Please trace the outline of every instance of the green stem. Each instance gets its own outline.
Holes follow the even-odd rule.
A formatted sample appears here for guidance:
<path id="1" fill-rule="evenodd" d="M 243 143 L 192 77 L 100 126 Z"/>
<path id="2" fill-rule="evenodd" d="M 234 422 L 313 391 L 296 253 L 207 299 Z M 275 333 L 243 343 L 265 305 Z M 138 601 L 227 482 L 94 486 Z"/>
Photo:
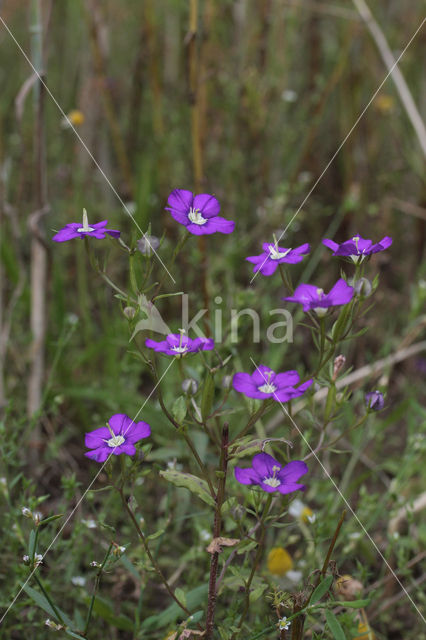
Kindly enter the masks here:
<path id="1" fill-rule="evenodd" d="M 258 421 L 267 409 L 274 403 L 272 399 L 263 402 L 261 406 L 250 418 L 246 426 L 231 440 L 230 445 L 234 444 L 236 441 L 246 435 L 254 424 Z"/>
<path id="2" fill-rule="evenodd" d="M 130 508 L 124 495 L 122 488 L 118 488 L 119 493 L 123 503 L 123 505 L 133 524 L 144 547 L 146 553 L 154 569 L 164 585 L 168 593 L 180 608 L 190 617 L 191 613 L 175 594 L 168 583 L 160 567 L 152 554 L 145 536 L 141 529 L 137 520 L 133 512 Z"/>
<path id="3" fill-rule="evenodd" d="M 231 640 L 234 640 L 241 631 L 242 624 L 247 616 L 249 610 L 250 598 L 250 589 L 263 549 L 263 543 L 265 535 L 265 521 L 270 509 L 272 501 L 272 494 L 268 494 L 267 498 L 260 522 L 260 534 L 258 540 L 258 546 L 256 554 L 249 577 L 245 585 L 245 592 L 246 592 L 244 608 L 238 623 L 238 631 L 234 632 L 231 637 Z"/>
<path id="4" fill-rule="evenodd" d="M 35 571 L 33 575 L 33 576 L 41 591 L 51 607 L 56 616 L 58 621 L 63 625 L 66 626 L 64 621 L 59 613 L 57 609 L 46 590 L 45 589 L 42 584 Z"/>
<path id="5" fill-rule="evenodd" d="M 83 635 L 86 636 L 89 626 L 93 609 L 94 603 L 99 589 L 101 577 L 104 568 L 111 552 L 113 545 L 112 541 L 109 546 L 106 554 L 96 574 L 95 583 L 90 603 Z"/>

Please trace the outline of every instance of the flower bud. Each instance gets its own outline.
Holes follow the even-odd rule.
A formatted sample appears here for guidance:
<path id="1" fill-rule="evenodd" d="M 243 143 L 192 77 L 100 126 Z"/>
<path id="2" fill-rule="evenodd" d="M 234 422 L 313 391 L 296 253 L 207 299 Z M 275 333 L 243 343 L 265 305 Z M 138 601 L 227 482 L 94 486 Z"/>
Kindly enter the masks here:
<path id="1" fill-rule="evenodd" d="M 23 507 L 21 510 L 22 515 L 25 517 L 29 518 L 33 518 L 33 515 L 30 509 L 26 507 Z"/>
<path id="2" fill-rule="evenodd" d="M 372 284 L 367 278 L 363 277 L 355 281 L 354 281 L 352 285 L 354 289 L 356 295 L 366 298 L 370 296 L 372 292 Z"/>
<path id="3" fill-rule="evenodd" d="M 160 240 L 157 237 L 145 234 L 142 238 L 137 241 L 137 248 L 143 255 L 150 256 L 157 250 L 160 244 Z"/>
<path id="4" fill-rule="evenodd" d="M 198 388 L 198 383 L 195 379 L 191 378 L 186 378 L 182 383 L 182 390 L 189 395 L 193 395 L 197 392 Z"/>
<path id="5" fill-rule="evenodd" d="M 132 320 L 134 317 L 136 313 L 136 311 L 133 307 L 127 306 L 123 309 L 123 313 L 125 317 L 129 320 Z"/>
<path id="6" fill-rule="evenodd" d="M 365 394 L 365 402 L 366 406 L 369 411 L 379 411 L 383 409 L 384 405 L 384 399 L 383 395 L 380 391 L 376 390 L 376 391 L 369 392 Z"/>
<path id="7" fill-rule="evenodd" d="M 226 390 L 230 388 L 232 383 L 232 379 L 233 377 L 229 375 L 227 375 L 223 377 L 221 383 L 222 388 Z"/>
<path id="8" fill-rule="evenodd" d="M 343 367 L 346 361 L 346 360 L 345 356 L 341 355 L 340 355 L 335 358 L 334 362 L 333 373 L 333 380 L 336 380 L 338 375 L 340 371 Z"/>

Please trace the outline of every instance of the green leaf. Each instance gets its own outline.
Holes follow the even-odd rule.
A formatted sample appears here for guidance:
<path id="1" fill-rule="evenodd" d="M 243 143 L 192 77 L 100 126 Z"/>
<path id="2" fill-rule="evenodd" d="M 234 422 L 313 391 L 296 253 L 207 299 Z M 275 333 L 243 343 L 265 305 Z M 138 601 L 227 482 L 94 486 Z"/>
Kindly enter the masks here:
<path id="1" fill-rule="evenodd" d="M 213 404 L 215 385 L 213 376 L 209 371 L 204 382 L 201 403 L 201 414 L 204 421 L 209 417 Z"/>
<path id="2" fill-rule="evenodd" d="M 185 614 L 179 606 L 174 601 L 172 604 L 159 614 L 150 616 L 143 621 L 142 628 L 147 631 L 154 630 L 157 632 L 159 628 L 167 627 L 173 624 L 177 619 L 181 619 L 185 617 Z M 193 611 L 203 605 L 208 592 L 208 585 L 201 585 L 186 593 L 187 608 L 191 611 Z M 197 613 L 195 613 L 191 622 L 197 622 Z"/>
<path id="3" fill-rule="evenodd" d="M 156 539 L 162 535 L 165 531 L 165 529 L 161 529 L 148 536 L 146 538 L 147 541 L 151 541 Z"/>
<path id="4" fill-rule="evenodd" d="M 314 604 L 320 600 L 328 591 L 333 581 L 333 576 L 329 576 L 320 582 L 313 592 L 310 600 L 310 604 Z"/>
<path id="5" fill-rule="evenodd" d="M 34 529 L 30 531 L 28 547 L 28 554 L 31 560 L 33 558 L 34 554 L 36 551 L 35 547 L 36 539 L 36 534 Z"/>
<path id="6" fill-rule="evenodd" d="M 50 523 L 64 516 L 64 514 L 56 514 L 58 515 L 53 515 L 41 521 L 40 520 L 39 527 L 40 527 Z"/>
<path id="7" fill-rule="evenodd" d="M 172 410 L 171 411 L 173 416 L 177 423 L 181 424 L 185 418 L 187 411 L 186 401 L 184 396 L 180 395 L 174 402 L 172 406 Z"/>
<path id="8" fill-rule="evenodd" d="M 23 589 L 32 600 L 52 618 L 59 623 L 61 622 L 52 608 L 50 604 L 43 594 L 41 594 L 34 589 L 28 585 L 23 585 Z M 61 616 L 64 623 L 72 628 L 73 624 L 69 617 L 58 607 L 56 607 L 57 611 Z"/>
<path id="9" fill-rule="evenodd" d="M 338 606 L 348 608 L 352 608 L 356 609 L 368 607 L 371 601 L 368 597 L 368 599 L 363 599 L 351 601 L 339 601 L 328 603 L 326 604 L 329 606 Z"/>
<path id="10" fill-rule="evenodd" d="M 133 631 L 134 625 L 133 621 L 129 618 L 123 614 L 119 615 L 115 615 L 110 604 L 104 599 L 97 596 L 94 602 L 93 610 L 95 613 L 114 627 L 118 629 L 124 630 Z"/>
<path id="11" fill-rule="evenodd" d="M 328 626 L 329 626 L 335 640 L 347 640 L 344 632 L 338 620 L 332 611 L 326 609 L 325 615 L 327 622 Z"/>
<path id="12" fill-rule="evenodd" d="M 65 633 L 70 636 L 79 640 L 85 640 L 87 639 L 77 633 L 72 631 L 68 629 L 64 629 Z"/>
<path id="13" fill-rule="evenodd" d="M 181 588 L 177 588 L 174 593 L 177 598 L 182 604 L 184 606 L 186 606 L 186 597 L 185 593 Z"/>
<path id="14" fill-rule="evenodd" d="M 215 506 L 215 502 L 209 492 L 207 482 L 200 478 L 191 474 L 180 472 L 176 470 L 167 470 L 165 471 L 160 471 L 160 475 L 176 486 L 187 488 L 190 491 L 195 494 L 205 502 L 211 506 Z"/>

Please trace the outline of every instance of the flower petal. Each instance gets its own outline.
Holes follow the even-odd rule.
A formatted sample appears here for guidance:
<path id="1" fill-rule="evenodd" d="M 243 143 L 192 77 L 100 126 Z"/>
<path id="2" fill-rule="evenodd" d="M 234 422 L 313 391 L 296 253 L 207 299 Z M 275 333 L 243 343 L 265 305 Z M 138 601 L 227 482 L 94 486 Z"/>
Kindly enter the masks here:
<path id="1" fill-rule="evenodd" d="M 245 468 L 235 467 L 234 471 L 235 477 L 239 483 L 247 485 L 258 484 L 259 480 L 258 474 L 251 468 Z"/>
<path id="2" fill-rule="evenodd" d="M 338 250 L 339 246 L 339 244 L 330 239 L 323 239 L 322 242 L 322 244 L 330 249 L 334 252 Z"/>
<path id="3" fill-rule="evenodd" d="M 126 442 L 133 444 L 137 442 L 142 439 L 149 437 L 151 433 L 151 429 L 149 424 L 143 421 L 139 421 L 138 423 L 134 424 L 133 422 L 134 426 L 130 428 L 126 436 Z"/>
<path id="4" fill-rule="evenodd" d="M 130 417 L 125 414 L 114 414 L 109 420 L 108 422 L 113 431 L 116 435 L 123 434 L 130 429 L 132 424 L 134 424 Z"/>
<path id="5" fill-rule="evenodd" d="M 267 477 L 271 477 L 274 475 L 273 466 L 281 468 L 283 466 L 270 455 L 265 453 L 261 453 L 256 455 L 255 455 L 252 461 L 252 466 L 255 471 L 263 478 Z"/>
<path id="6" fill-rule="evenodd" d="M 293 483 L 294 484 L 282 484 L 278 486 L 278 491 L 282 494 L 284 495 L 298 490 L 305 490 L 305 486 L 306 485 Z"/>
<path id="7" fill-rule="evenodd" d="M 96 448 L 101 446 L 105 446 L 104 439 L 110 439 L 111 435 L 107 427 L 101 427 L 85 434 L 85 446 L 88 448 Z"/>
<path id="8" fill-rule="evenodd" d="M 298 460 L 294 460 L 285 465 L 279 472 L 277 477 L 284 482 L 289 483 L 294 483 L 303 475 L 307 473 L 309 469 L 305 462 Z"/>
<path id="9" fill-rule="evenodd" d="M 188 214 L 189 210 L 193 205 L 194 196 L 192 192 L 187 190 L 179 189 L 175 189 L 169 195 L 167 204 L 169 205 L 168 210 L 175 210 L 179 212 Z"/>
<path id="10" fill-rule="evenodd" d="M 214 217 L 218 215 L 220 211 L 220 204 L 218 200 L 213 196 L 208 194 L 200 194 L 195 196 L 192 205 L 195 210 L 199 210 L 203 218 L 209 218 Z"/>
<path id="11" fill-rule="evenodd" d="M 344 279 L 340 278 L 333 287 L 327 295 L 325 299 L 330 305 L 342 305 L 348 303 L 353 297 L 354 293 L 354 289 L 346 283 Z"/>
<path id="12" fill-rule="evenodd" d="M 89 458 L 94 460 L 97 462 L 102 463 L 106 461 L 109 456 L 110 452 L 110 448 L 108 447 L 100 447 L 96 449 L 85 453 L 84 455 Z"/>

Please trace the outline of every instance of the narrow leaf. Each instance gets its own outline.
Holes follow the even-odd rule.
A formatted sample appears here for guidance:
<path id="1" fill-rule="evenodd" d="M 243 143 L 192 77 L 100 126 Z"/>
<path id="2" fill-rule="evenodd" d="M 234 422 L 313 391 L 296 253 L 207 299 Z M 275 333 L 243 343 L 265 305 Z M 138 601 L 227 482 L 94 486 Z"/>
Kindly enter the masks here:
<path id="1" fill-rule="evenodd" d="M 160 471 L 160 475 L 173 484 L 177 486 L 186 488 L 200 498 L 209 505 L 214 506 L 215 502 L 210 494 L 206 481 L 194 475 L 173 470 L 168 470 L 164 471 Z"/>
<path id="2" fill-rule="evenodd" d="M 201 414 L 204 421 L 209 417 L 213 404 L 214 394 L 214 390 L 215 386 L 214 383 L 214 379 L 211 373 L 208 373 L 204 382 L 203 388 L 203 392 L 201 402 Z"/>
<path id="3" fill-rule="evenodd" d="M 344 632 L 338 620 L 332 611 L 326 609 L 325 614 L 326 620 L 335 640 L 347 640 Z"/>
<path id="4" fill-rule="evenodd" d="M 310 600 L 310 604 L 314 604 L 320 600 L 328 591 L 333 581 L 333 576 L 328 576 L 317 586 L 313 592 Z"/>

